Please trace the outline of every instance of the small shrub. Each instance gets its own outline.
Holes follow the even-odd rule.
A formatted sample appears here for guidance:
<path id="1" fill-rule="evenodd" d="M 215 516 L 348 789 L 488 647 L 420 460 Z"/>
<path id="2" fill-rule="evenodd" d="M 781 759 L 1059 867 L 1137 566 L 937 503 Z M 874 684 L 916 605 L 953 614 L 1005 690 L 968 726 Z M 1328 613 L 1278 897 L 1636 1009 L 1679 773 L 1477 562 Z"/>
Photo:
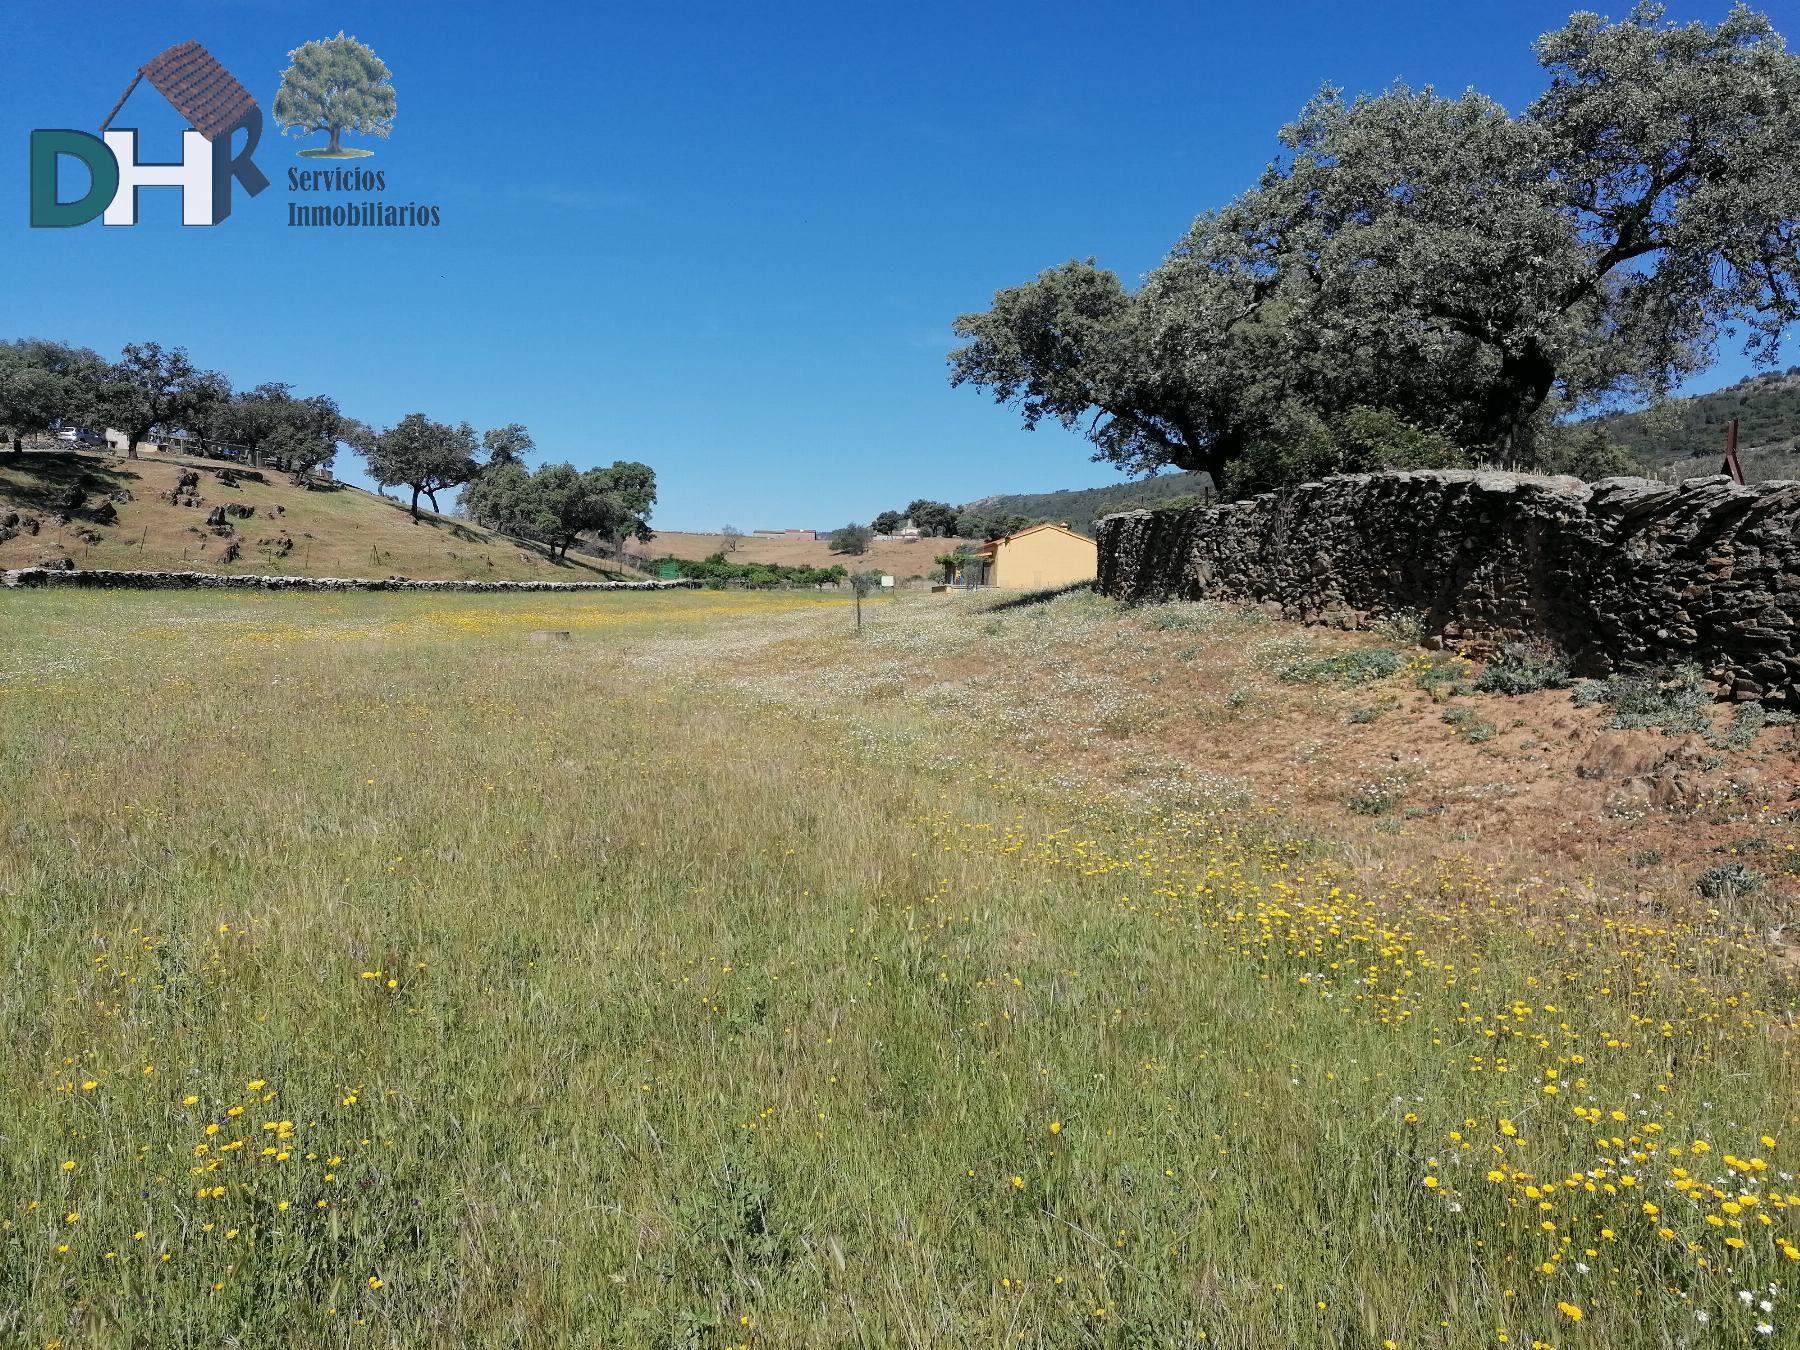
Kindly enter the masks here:
<path id="1" fill-rule="evenodd" d="M 1374 706 L 1368 706 L 1352 710 L 1346 719 L 1348 723 L 1354 725 L 1367 724 L 1376 721 L 1382 714 L 1384 709 Z"/>
<path id="2" fill-rule="evenodd" d="M 1737 751 L 1747 749 L 1764 728 L 1789 724 L 1794 720 L 1793 714 L 1782 711 L 1769 711 L 1759 703 L 1751 702 L 1738 705 L 1728 726 L 1722 730 L 1708 730 L 1704 737 L 1707 744 L 1716 749 Z"/>
<path id="3" fill-rule="evenodd" d="M 1416 657 L 1412 665 L 1412 678 L 1415 685 L 1436 699 L 1472 692 L 1473 686 L 1469 680 L 1467 662 L 1453 654 L 1441 652 L 1433 652 Z"/>
<path id="4" fill-rule="evenodd" d="M 1586 707 L 1605 701 L 1607 693 L 1606 684 L 1600 681 L 1586 680 L 1575 685 L 1572 696 L 1572 703 L 1578 707 Z"/>
<path id="5" fill-rule="evenodd" d="M 1417 611 L 1408 609 L 1394 612 L 1379 619 L 1370 625 L 1371 630 L 1390 640 L 1403 645 L 1416 646 L 1422 641 L 1427 629 L 1424 615 Z"/>
<path id="6" fill-rule="evenodd" d="M 1443 714 L 1443 721 L 1469 741 L 1480 742 L 1492 739 L 1498 732 L 1497 727 L 1480 716 L 1474 709 L 1464 706 L 1457 706 L 1449 709 Z"/>
<path id="7" fill-rule="evenodd" d="M 1496 659 L 1485 667 L 1473 685 L 1477 691 L 1517 696 L 1549 688 L 1562 688 L 1568 683 L 1568 671 L 1560 662 L 1515 643 L 1504 648 Z"/>
<path id="8" fill-rule="evenodd" d="M 1606 724 L 1609 729 L 1658 729 L 1671 736 L 1709 731 L 1711 700 L 1700 684 L 1701 672 L 1694 665 L 1682 665 L 1669 672 L 1652 671 L 1613 675 L 1604 681 L 1586 683 L 1576 688 L 1575 702 L 1582 706 L 1604 702 L 1613 712 Z"/>
<path id="9" fill-rule="evenodd" d="M 1698 891 L 1707 899 L 1720 899 L 1751 892 L 1759 888 L 1764 880 L 1762 875 L 1739 862 L 1711 866 L 1701 873 L 1697 881 Z"/>
<path id="10" fill-rule="evenodd" d="M 1363 785 L 1346 800 L 1346 806 L 1353 813 L 1366 816 L 1383 816 L 1400 806 L 1403 800 L 1403 793 L 1397 785 L 1387 782 L 1371 782 Z"/>
<path id="11" fill-rule="evenodd" d="M 1385 648 L 1375 648 L 1342 652 L 1320 657 L 1296 656 L 1279 666 L 1276 672 L 1281 679 L 1302 683 L 1330 683 L 1344 685 L 1362 685 L 1395 675 L 1403 666 L 1403 658 L 1398 651 Z"/>

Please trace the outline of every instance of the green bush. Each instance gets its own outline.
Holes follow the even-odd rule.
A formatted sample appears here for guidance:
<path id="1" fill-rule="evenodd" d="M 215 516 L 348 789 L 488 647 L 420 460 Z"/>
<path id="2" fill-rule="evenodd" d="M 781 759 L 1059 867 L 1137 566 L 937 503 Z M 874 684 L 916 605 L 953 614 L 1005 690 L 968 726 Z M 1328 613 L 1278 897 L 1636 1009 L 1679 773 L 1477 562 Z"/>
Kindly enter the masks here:
<path id="1" fill-rule="evenodd" d="M 1467 677 L 1467 665 L 1451 653 L 1435 652 L 1419 658 L 1411 675 L 1416 686 L 1436 699 L 1472 692 L 1473 686 Z"/>
<path id="2" fill-rule="evenodd" d="M 1480 742 L 1492 739 L 1498 732 L 1497 727 L 1480 716 L 1474 709 L 1464 706 L 1454 706 L 1443 714 L 1443 721 L 1454 728 L 1469 741 Z"/>
<path id="3" fill-rule="evenodd" d="M 840 564 L 827 567 L 793 566 L 764 563 L 731 563 L 721 551 L 698 561 L 687 559 L 665 559 L 676 564 L 682 577 L 699 580 L 710 586 L 719 587 L 732 583 L 758 588 L 771 588 L 783 586 L 835 584 L 847 578 L 847 569 Z"/>
<path id="4" fill-rule="evenodd" d="M 1374 632 L 1392 641 L 1411 646 L 1419 646 L 1428 629 L 1425 616 L 1416 610 L 1402 609 L 1377 619 L 1369 626 Z"/>
<path id="5" fill-rule="evenodd" d="M 1593 424 L 1566 426 L 1554 424 L 1540 440 L 1535 455 L 1536 467 L 1543 472 L 1570 475 L 1589 481 L 1610 477 L 1643 475 L 1644 469 L 1624 449 L 1612 441 L 1604 430 Z"/>
<path id="6" fill-rule="evenodd" d="M 1605 725 L 1610 729 L 1659 729 L 1669 736 L 1707 732 L 1710 728 L 1711 698 L 1700 685 L 1701 673 L 1697 667 L 1687 663 L 1670 671 L 1648 671 L 1614 675 L 1597 682 L 1589 681 L 1577 687 L 1574 700 L 1579 707 L 1604 702 L 1613 712 Z"/>
<path id="7" fill-rule="evenodd" d="M 1336 474 L 1387 470 L 1473 467 L 1474 459 L 1441 433 L 1419 427 L 1386 408 L 1357 407 L 1330 424 L 1306 408 L 1289 408 L 1278 420 L 1269 434 L 1252 443 L 1240 459 L 1226 469 L 1226 495 L 1235 498 Z"/>
<path id="8" fill-rule="evenodd" d="M 1284 680 L 1301 683 L 1330 683 L 1344 685 L 1364 685 L 1396 674 L 1404 663 L 1401 653 L 1391 649 L 1376 648 L 1344 652 L 1318 657 L 1294 657 L 1277 667 L 1277 675 Z"/>
<path id="9" fill-rule="evenodd" d="M 1707 899 L 1718 899 L 1747 893 L 1757 889 L 1764 883 L 1762 875 L 1739 862 L 1711 866 L 1701 873 L 1697 881 L 1698 890 Z"/>
<path id="10" fill-rule="evenodd" d="M 1729 725 L 1722 731 L 1706 731 L 1704 738 L 1706 743 L 1716 749 L 1743 750 L 1749 747 L 1764 728 L 1789 724 L 1795 720 L 1793 714 L 1781 711 L 1770 712 L 1757 702 L 1740 704 L 1735 710 Z"/>
<path id="11" fill-rule="evenodd" d="M 1515 644 L 1503 648 L 1499 656 L 1485 667 L 1472 686 L 1478 691 L 1515 696 L 1550 688 L 1561 688 L 1568 684 L 1568 671 L 1561 663 Z"/>
<path id="12" fill-rule="evenodd" d="M 1371 783 L 1365 785 L 1346 799 L 1346 805 L 1352 813 L 1368 816 L 1384 816 L 1401 804 L 1404 796 L 1398 787 L 1385 783 Z"/>

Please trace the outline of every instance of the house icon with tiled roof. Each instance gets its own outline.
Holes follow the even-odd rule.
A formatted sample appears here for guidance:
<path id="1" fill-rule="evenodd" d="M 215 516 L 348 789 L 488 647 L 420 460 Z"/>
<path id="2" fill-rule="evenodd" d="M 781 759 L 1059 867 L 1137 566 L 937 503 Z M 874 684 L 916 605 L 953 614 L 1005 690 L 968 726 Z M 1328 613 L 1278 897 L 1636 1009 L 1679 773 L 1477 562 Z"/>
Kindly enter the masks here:
<path id="1" fill-rule="evenodd" d="M 252 95 L 199 42 L 192 40 L 170 47 L 142 65 L 100 128 L 103 135 L 141 79 L 146 79 L 210 143 L 237 129 L 252 112 L 261 113 Z"/>
<path id="2" fill-rule="evenodd" d="M 141 66 L 100 127 L 99 137 L 75 130 L 37 130 L 31 134 L 31 214 L 33 226 L 73 226 L 101 216 L 109 227 L 137 224 L 138 193 L 145 188 L 174 187 L 181 191 L 183 225 L 217 225 L 230 215 L 233 179 L 254 197 L 270 184 L 251 159 L 263 131 L 263 112 L 246 88 L 196 40 L 167 48 Z M 145 160 L 139 155 L 136 128 L 113 128 L 112 124 L 142 79 L 148 81 L 191 126 L 182 136 L 182 158 Z M 58 167 L 65 158 L 84 162 L 90 178 L 87 194 L 75 201 L 63 202 L 58 193 Z M 246 133 L 238 147 L 236 132 Z"/>

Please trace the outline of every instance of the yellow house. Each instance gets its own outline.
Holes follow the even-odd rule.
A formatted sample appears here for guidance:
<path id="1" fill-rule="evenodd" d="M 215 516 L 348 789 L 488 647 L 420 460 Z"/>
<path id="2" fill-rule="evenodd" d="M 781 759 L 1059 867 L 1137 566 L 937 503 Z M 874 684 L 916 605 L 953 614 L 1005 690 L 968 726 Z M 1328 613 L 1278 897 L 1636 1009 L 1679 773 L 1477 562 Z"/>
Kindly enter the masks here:
<path id="1" fill-rule="evenodd" d="M 965 579 L 999 588 L 1026 590 L 1057 588 L 1095 579 L 1097 572 L 1097 545 L 1094 540 L 1070 530 L 1066 524 L 1044 522 L 983 545 L 977 566 L 963 569 Z M 978 569 L 983 575 L 971 576 Z"/>

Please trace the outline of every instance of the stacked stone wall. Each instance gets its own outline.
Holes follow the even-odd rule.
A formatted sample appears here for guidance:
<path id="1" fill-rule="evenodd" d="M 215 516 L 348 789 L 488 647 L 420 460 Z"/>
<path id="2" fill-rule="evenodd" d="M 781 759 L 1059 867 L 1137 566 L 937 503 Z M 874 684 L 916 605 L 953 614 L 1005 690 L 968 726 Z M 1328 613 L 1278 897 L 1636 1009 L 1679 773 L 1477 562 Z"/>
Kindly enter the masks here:
<path id="1" fill-rule="evenodd" d="M 1479 656 L 1519 640 L 1550 648 L 1581 675 L 1692 662 L 1737 697 L 1800 707 L 1800 482 L 1737 485 L 1722 476 L 1669 484 L 1624 477 L 1587 484 L 1577 479 L 1465 471 L 1422 471 L 1340 476 L 1214 507 L 1123 512 L 1099 522 L 1099 590 L 1122 600 L 1203 598 L 1257 605 L 1294 620 L 1356 627 L 1403 610 L 1419 614 L 1430 634 Z"/>

